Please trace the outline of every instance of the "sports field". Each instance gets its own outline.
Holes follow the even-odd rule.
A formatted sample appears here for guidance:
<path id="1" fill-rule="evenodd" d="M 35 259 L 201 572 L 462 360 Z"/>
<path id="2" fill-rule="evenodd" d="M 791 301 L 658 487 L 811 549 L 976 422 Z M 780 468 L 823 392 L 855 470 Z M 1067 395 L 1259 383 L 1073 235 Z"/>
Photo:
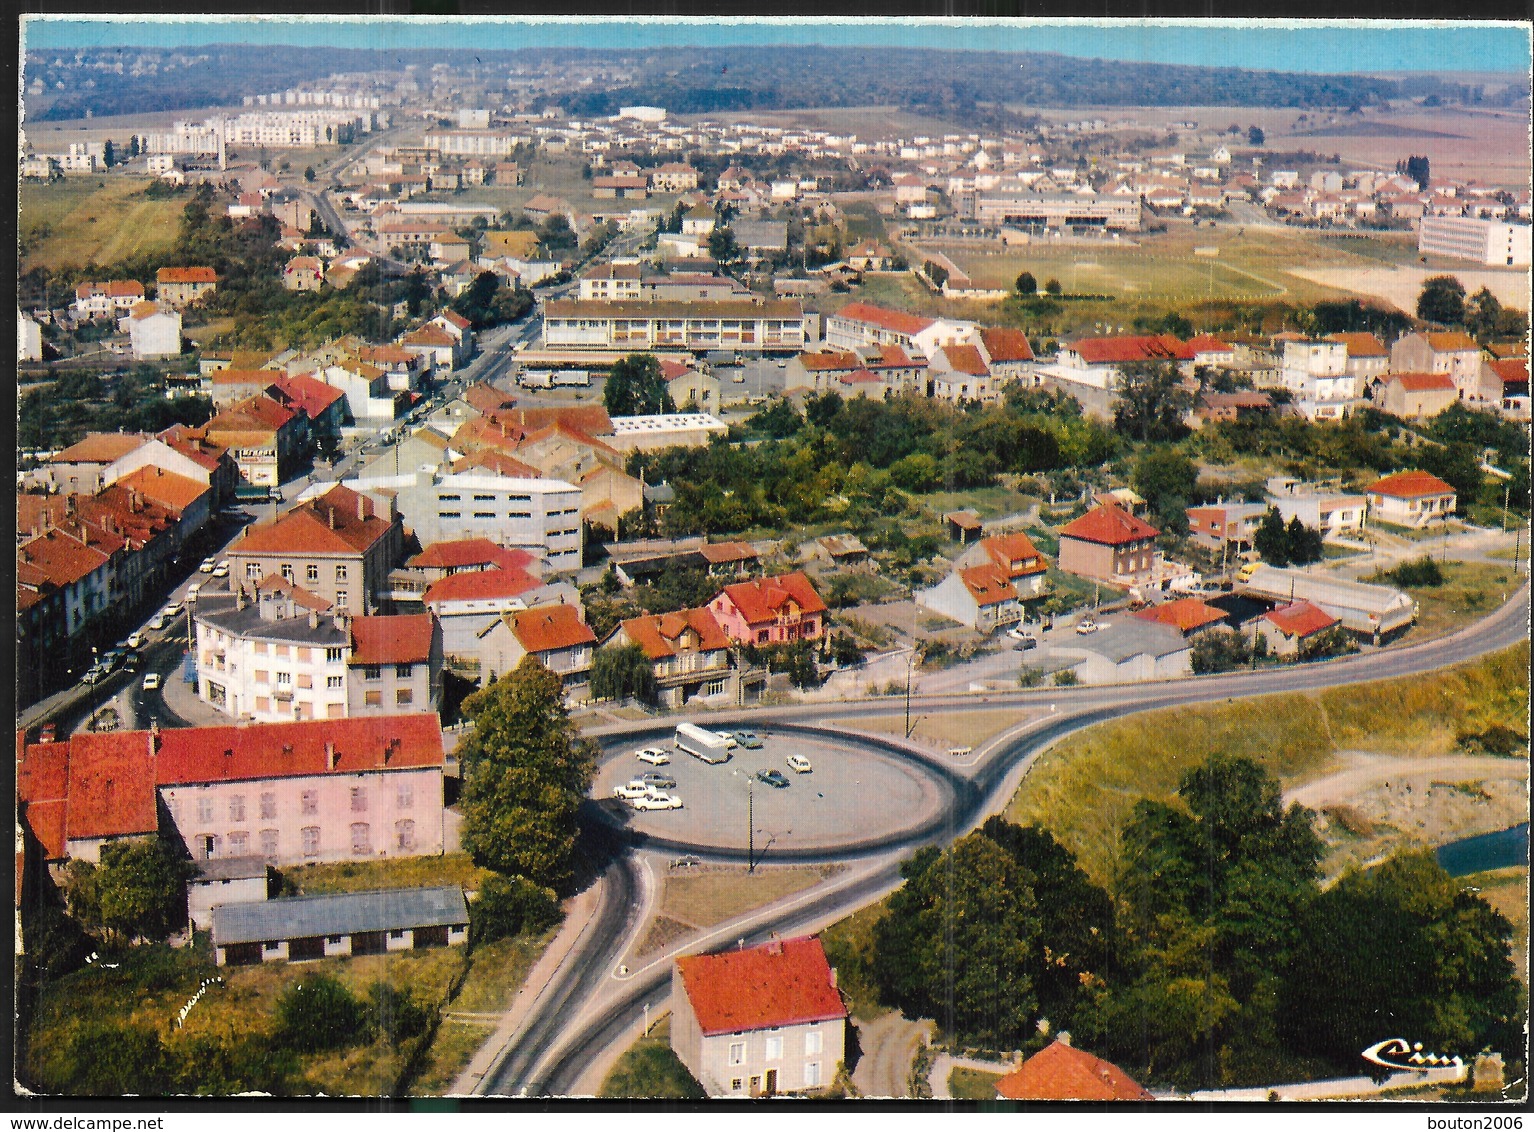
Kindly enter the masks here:
<path id="1" fill-rule="evenodd" d="M 19 212 L 20 269 L 24 272 L 38 265 L 52 270 L 91 263 L 107 264 L 139 254 L 171 249 L 175 241 L 185 198 L 147 199 L 141 193 L 150 182 L 147 178 L 85 175 L 68 177 L 50 184 L 27 182 L 20 185 Z"/>

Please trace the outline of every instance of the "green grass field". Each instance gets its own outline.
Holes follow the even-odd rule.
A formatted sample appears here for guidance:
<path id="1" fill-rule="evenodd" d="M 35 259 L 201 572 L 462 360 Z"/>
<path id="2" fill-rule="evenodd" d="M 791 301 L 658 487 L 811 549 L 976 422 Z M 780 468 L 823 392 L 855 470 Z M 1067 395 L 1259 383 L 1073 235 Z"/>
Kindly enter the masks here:
<path id="1" fill-rule="evenodd" d="M 995 1085 L 1003 1075 L 961 1067 L 956 1067 L 951 1071 L 948 1082 L 950 1094 L 953 1099 L 971 1101 L 993 1101 L 997 1099 Z"/>
<path id="2" fill-rule="evenodd" d="M 1462 666 L 1426 676 L 1335 688 L 1321 693 L 1288 694 L 1144 714 L 1095 726 L 1070 736 L 1042 755 L 1004 812 L 1010 821 L 1042 824 L 1077 854 L 1083 868 L 1100 884 L 1108 884 L 1116 871 L 1119 831 L 1139 798 L 1170 801 L 1182 776 L 1218 752 L 1247 757 L 1263 765 L 1287 787 L 1327 772 L 1335 752 L 1346 749 L 1388 750 L 1419 758 L 1453 751 L 1457 731 L 1478 730 L 1495 723 L 1523 730 L 1529 707 L 1528 644 Z"/>
<path id="3" fill-rule="evenodd" d="M 702 1099 L 706 1094 L 670 1048 L 670 1015 L 654 1023 L 648 1033 L 642 1036 L 622 1054 L 598 1090 L 599 1098 L 650 1099 Z"/>
<path id="4" fill-rule="evenodd" d="M 137 255 L 171 250 L 175 242 L 185 198 L 145 199 L 141 192 L 149 182 L 142 178 L 109 175 L 71 177 L 49 184 L 26 182 L 19 186 L 19 242 L 24 251 L 19 264 L 22 273 L 40 265 L 52 270 L 94 262 L 105 265 Z"/>
<path id="5" fill-rule="evenodd" d="M 1484 617 L 1502 603 L 1519 582 L 1511 567 L 1488 563 L 1450 561 L 1440 565 L 1445 579 L 1442 585 L 1429 587 L 1411 587 L 1406 590 L 1418 603 L 1418 617 L 1407 638 L 1412 640 L 1449 634 Z"/>

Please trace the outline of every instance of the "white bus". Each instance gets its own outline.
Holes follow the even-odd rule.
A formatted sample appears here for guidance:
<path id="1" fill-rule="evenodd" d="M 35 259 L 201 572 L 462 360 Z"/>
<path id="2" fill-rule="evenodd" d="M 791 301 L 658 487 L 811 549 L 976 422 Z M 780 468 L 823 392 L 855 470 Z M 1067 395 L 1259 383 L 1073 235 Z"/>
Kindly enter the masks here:
<path id="1" fill-rule="evenodd" d="M 689 723 L 682 723 L 677 726 L 674 738 L 675 748 L 711 764 L 725 762 L 730 758 L 727 741 L 715 733 Z"/>

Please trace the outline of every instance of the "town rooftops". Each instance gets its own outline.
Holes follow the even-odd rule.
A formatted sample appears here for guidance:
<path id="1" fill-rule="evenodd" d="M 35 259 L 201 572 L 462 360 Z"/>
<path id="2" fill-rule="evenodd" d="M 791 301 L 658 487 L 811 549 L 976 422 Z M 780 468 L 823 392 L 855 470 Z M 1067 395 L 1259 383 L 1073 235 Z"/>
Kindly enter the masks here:
<path id="1" fill-rule="evenodd" d="M 803 368 L 810 372 L 840 371 L 844 370 L 849 371 L 862 367 L 863 363 L 856 353 L 836 351 L 801 352 L 798 359 Z"/>
<path id="2" fill-rule="evenodd" d="M 953 371 L 971 376 L 988 376 L 989 371 L 977 347 L 970 345 L 949 345 L 941 348 L 941 352 Z"/>
<path id="3" fill-rule="evenodd" d="M 423 603 L 429 606 L 436 606 L 446 602 L 489 600 L 515 597 L 543 585 L 540 580 L 521 567 L 463 570 L 433 582 L 422 596 Z"/>
<path id="4" fill-rule="evenodd" d="M 350 622 L 352 651 L 349 663 L 350 667 L 424 663 L 430 660 L 436 619 L 429 613 L 424 614 L 379 616 L 358 616 Z"/>
<path id="5" fill-rule="evenodd" d="M 1083 338 L 1070 343 L 1068 348 L 1088 364 L 1118 364 L 1147 361 L 1173 361 L 1181 358 L 1183 344 L 1175 337 L 1168 335 L 1154 336 L 1134 336 Z"/>
<path id="6" fill-rule="evenodd" d="M 1018 1069 L 997 1081 L 995 1086 L 998 1097 L 1013 1100 L 1062 1101 L 1153 1101 L 1155 1097 L 1115 1065 L 1057 1040 L 1025 1061 Z"/>
<path id="7" fill-rule="evenodd" d="M 534 556 L 524 550 L 502 547 L 485 537 L 435 542 L 407 561 L 407 566 L 413 568 L 460 570 L 472 566 L 495 566 L 505 570 L 526 567 L 536 560 Z"/>
<path id="8" fill-rule="evenodd" d="M 1009 328 L 982 328 L 979 333 L 987 354 L 993 363 L 1022 362 L 1034 360 L 1034 355 L 1025 332 Z"/>
<path id="9" fill-rule="evenodd" d="M 213 284 L 217 282 L 217 275 L 213 267 L 196 266 L 192 267 L 163 267 L 157 271 L 157 281 L 161 284 Z"/>
<path id="10" fill-rule="evenodd" d="M 379 717 L 167 729 L 158 733 L 159 750 L 152 775 L 160 786 L 402 770 L 441 768 L 444 758 L 440 721 L 434 712 Z M 150 732 L 126 732 L 119 735 L 136 736 L 147 756 Z"/>
<path id="11" fill-rule="evenodd" d="M 1227 353 L 1232 352 L 1233 347 L 1227 342 L 1209 335 L 1197 335 L 1186 342 L 1181 344 L 1180 357 L 1186 360 L 1191 360 L 1200 354 Z"/>
<path id="12" fill-rule="evenodd" d="M 215 415 L 204 427 L 211 434 L 249 432 L 277 431 L 294 419 L 297 413 L 262 393 L 243 400 Z"/>
<path id="13" fill-rule="evenodd" d="M 595 643 L 595 633 L 581 620 L 579 610 L 574 606 L 561 604 L 511 612 L 504 615 L 505 622 L 527 653 L 538 653 Z"/>
<path id="14" fill-rule="evenodd" d="M 1403 391 L 1415 393 L 1437 391 L 1446 392 L 1454 392 L 1457 388 L 1452 377 L 1448 374 L 1416 373 L 1398 373 L 1390 375 L 1386 384 L 1397 384 Z"/>
<path id="15" fill-rule="evenodd" d="M 468 924 L 468 910 L 462 889 L 457 887 L 405 888 L 296 897 L 250 903 L 217 905 L 212 909 L 212 940 L 217 948 L 236 944 L 443 926 L 456 927 Z"/>
<path id="16" fill-rule="evenodd" d="M 291 377 L 279 376 L 270 383 L 269 392 L 274 393 L 274 398 L 291 410 L 301 412 L 312 421 L 317 420 L 333 405 L 344 398 L 345 394 L 339 389 L 308 375 L 297 375 Z"/>
<path id="17" fill-rule="evenodd" d="M 798 605 L 801 614 L 810 614 L 824 611 L 826 607 L 807 577 L 798 571 L 772 577 L 737 583 L 725 587 L 723 592 L 740 612 L 748 624 L 757 624 L 776 620 L 780 609 L 791 602 Z"/>
<path id="18" fill-rule="evenodd" d="M 542 478 L 543 474 L 540 469 L 493 448 L 482 448 L 452 462 L 449 471 L 460 474 L 478 471 L 487 472 L 492 475 L 511 478 Z"/>
<path id="19" fill-rule="evenodd" d="M 1430 332 L 1422 334 L 1434 353 L 1457 352 L 1479 352 L 1480 346 L 1465 333 L 1457 331 L 1451 332 Z"/>
<path id="20" fill-rule="evenodd" d="M 698 548 L 698 552 L 709 565 L 724 565 L 741 562 L 756 561 L 759 556 L 757 551 L 748 543 L 733 541 L 727 542 L 706 544 Z"/>
<path id="21" fill-rule="evenodd" d="M 323 495 L 306 501 L 268 522 L 250 528 L 229 550 L 230 554 L 264 555 L 269 554 L 333 554 L 351 556 L 365 552 L 388 534 L 394 524 L 377 515 L 371 500 L 341 485 L 336 485 Z"/>
<path id="22" fill-rule="evenodd" d="M 1095 543 L 1115 546 L 1128 544 L 1156 538 L 1160 531 L 1114 504 L 1102 504 L 1060 529 L 1060 538 L 1072 538 Z"/>
<path id="23" fill-rule="evenodd" d="M 989 558 L 1009 579 L 1017 577 L 1047 572 L 1048 566 L 1026 533 L 1015 532 L 981 539 L 980 544 Z"/>
<path id="24" fill-rule="evenodd" d="M 149 441 L 148 435 L 139 433 L 90 433 L 80 440 L 58 452 L 51 458 L 50 463 L 94 463 L 109 464 L 135 451 Z"/>
<path id="25" fill-rule="evenodd" d="M 1263 618 L 1285 635 L 1304 638 L 1331 628 L 1340 624 L 1337 619 L 1309 601 L 1301 600 L 1268 612 Z"/>
<path id="26" fill-rule="evenodd" d="M 1365 489 L 1367 493 L 1406 499 L 1455 494 L 1455 489 L 1440 478 L 1423 471 L 1406 471 L 1387 476 L 1371 484 Z"/>
<path id="27" fill-rule="evenodd" d="M 756 947 L 712 954 L 682 957 L 676 960 L 685 992 L 704 1035 L 738 1032 L 845 1019 L 847 1014 L 819 938 L 809 937 L 770 942 Z"/>
<path id="28" fill-rule="evenodd" d="M 1199 599 L 1190 597 L 1178 599 L 1135 612 L 1130 615 L 1143 621 L 1154 622 L 1171 626 L 1184 634 L 1224 620 L 1224 613 L 1207 605 Z"/>
<path id="29" fill-rule="evenodd" d="M 155 788 L 155 759 L 149 732 L 77 733 L 58 743 L 28 746 L 23 762 L 31 762 L 35 750 L 43 765 L 26 783 L 18 776 L 18 787 L 31 793 L 38 802 L 63 802 L 62 831 L 68 841 L 153 834 L 159 826 Z M 45 805 L 42 813 L 53 837 L 60 815 Z M 57 793 L 60 782 L 58 749 L 67 751 L 63 756 L 66 768 L 63 794 Z M 49 847 L 50 856 L 63 856 L 66 846 L 62 843 Z M 34 825 L 34 831 L 43 842 L 45 833 Z M 23 792 L 22 801 L 32 801 Z"/>
<path id="30" fill-rule="evenodd" d="M 503 424 L 507 429 L 520 428 L 530 432 L 556 424 L 561 424 L 593 437 L 612 434 L 612 420 L 601 405 L 577 406 L 515 408 L 509 407 L 490 414 L 496 424 Z"/>
<path id="31" fill-rule="evenodd" d="M 307 613 L 311 608 L 314 613 L 328 612 L 328 602 L 325 610 L 314 608 L 298 601 L 297 595 L 304 592 L 295 588 L 291 596 L 297 609 L 289 616 L 262 616 L 261 602 L 257 601 L 242 605 L 235 596 L 221 593 L 200 594 L 194 610 L 194 618 L 198 624 L 207 624 L 234 638 L 251 638 L 294 643 L 311 647 L 341 647 L 349 641 L 347 635 L 330 616 L 317 617 L 312 625 Z"/>
<path id="32" fill-rule="evenodd" d="M 1374 357 L 1388 358 L 1390 352 L 1371 332 L 1346 332 L 1329 335 L 1327 341 L 1344 344 L 1349 358 Z"/>
<path id="33" fill-rule="evenodd" d="M 709 610 L 705 608 L 695 608 L 625 620 L 620 624 L 627 638 L 642 649 L 649 660 L 656 661 L 676 656 L 683 651 L 683 639 L 689 631 L 696 636 L 696 643 L 693 647 L 701 651 L 714 651 L 729 648 L 729 640 Z"/>
<path id="34" fill-rule="evenodd" d="M 803 308 L 799 303 L 785 300 L 768 300 L 762 301 L 738 299 L 690 302 L 666 300 L 652 301 L 616 301 L 566 299 L 546 301 L 545 306 L 546 318 L 565 319 L 571 318 L 684 319 L 692 320 L 729 319 L 757 320 L 772 319 L 797 321 L 803 319 Z"/>
<path id="35" fill-rule="evenodd" d="M 850 321 L 861 322 L 907 336 L 913 336 L 934 325 L 935 319 L 880 307 L 870 303 L 856 301 L 846 305 L 832 317 Z"/>

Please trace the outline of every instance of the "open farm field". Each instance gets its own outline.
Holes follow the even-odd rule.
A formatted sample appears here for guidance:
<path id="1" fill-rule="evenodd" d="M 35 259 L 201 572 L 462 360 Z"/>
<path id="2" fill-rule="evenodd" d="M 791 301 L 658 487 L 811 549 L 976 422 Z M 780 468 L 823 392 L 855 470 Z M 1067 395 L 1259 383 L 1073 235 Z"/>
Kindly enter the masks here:
<path id="1" fill-rule="evenodd" d="M 185 199 L 148 200 L 141 195 L 149 180 L 137 177 L 81 175 L 48 184 L 29 182 L 19 185 L 19 239 L 24 250 L 18 266 L 23 273 L 38 265 L 54 269 L 93 262 L 104 264 L 138 255 L 172 248 Z"/>
<path id="2" fill-rule="evenodd" d="M 1446 261 L 1441 267 L 1337 267 L 1292 269 L 1292 275 L 1323 287 L 1382 300 L 1408 313 L 1413 312 L 1424 281 L 1428 278 L 1444 274 L 1454 275 L 1463 285 L 1469 295 L 1485 287 L 1506 307 L 1528 310 L 1530 305 L 1530 274 L 1526 272 L 1472 268 L 1462 264 L 1451 266 Z"/>
<path id="3" fill-rule="evenodd" d="M 1435 110 L 1413 108 L 1410 112 L 1337 117 L 1335 123 L 1323 121 L 1318 127 L 1313 120 L 1298 127 L 1298 132 L 1267 139 L 1269 146 L 1311 150 L 1340 156 L 1343 164 L 1391 170 L 1397 161 L 1416 153 L 1429 157 L 1433 180 L 1472 180 L 1515 188 L 1529 187 L 1528 120 L 1514 111 L 1469 111 L 1458 108 Z"/>

